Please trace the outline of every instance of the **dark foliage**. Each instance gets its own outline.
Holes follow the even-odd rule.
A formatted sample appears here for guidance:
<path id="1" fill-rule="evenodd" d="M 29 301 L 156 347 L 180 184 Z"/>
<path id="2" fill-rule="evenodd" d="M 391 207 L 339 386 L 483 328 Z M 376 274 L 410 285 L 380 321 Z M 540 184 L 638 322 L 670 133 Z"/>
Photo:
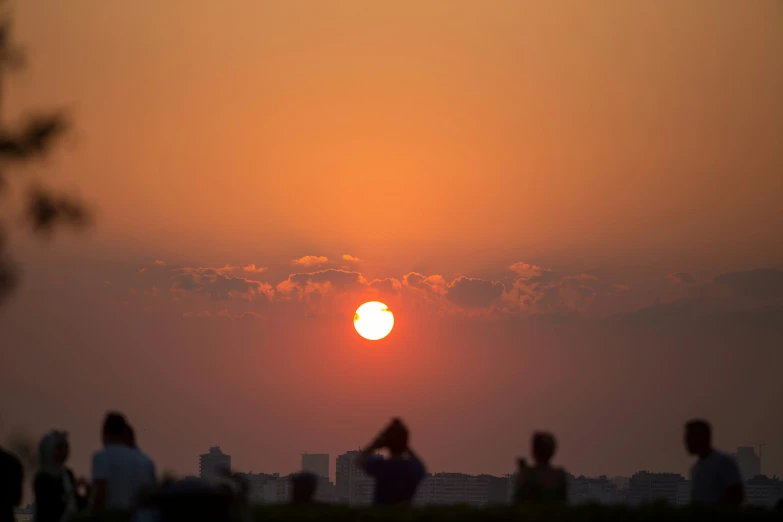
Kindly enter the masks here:
<path id="1" fill-rule="evenodd" d="M 56 113 L 51 115 L 31 117 L 21 130 L 13 133 L 0 129 L 0 161 L 6 162 L 27 160 L 42 155 L 48 151 L 55 139 L 63 134 L 67 129 L 66 121 L 61 114 Z"/>
<path id="2" fill-rule="evenodd" d="M 5 196 L 8 191 L 4 190 L 12 181 L 8 171 L 10 167 L 22 163 L 33 161 L 44 156 L 68 129 L 67 121 L 61 111 L 30 116 L 20 128 L 12 130 L 0 124 L 0 197 Z M 27 191 L 28 196 L 24 206 L 24 216 L 35 234 L 48 238 L 59 224 L 78 228 L 85 226 L 89 221 L 87 212 L 82 203 L 71 197 L 53 192 L 38 183 L 33 188 Z M 7 228 L 0 222 L 0 304 L 15 288 L 19 272 L 11 257 L 6 239 Z M 11 24 L 7 19 L 0 22 L 0 75 L 6 70 L 19 69 L 23 64 L 23 57 L 20 51 L 12 45 L 10 34 Z M 33 180 L 20 180 L 14 177 L 14 182 L 32 184 Z"/>

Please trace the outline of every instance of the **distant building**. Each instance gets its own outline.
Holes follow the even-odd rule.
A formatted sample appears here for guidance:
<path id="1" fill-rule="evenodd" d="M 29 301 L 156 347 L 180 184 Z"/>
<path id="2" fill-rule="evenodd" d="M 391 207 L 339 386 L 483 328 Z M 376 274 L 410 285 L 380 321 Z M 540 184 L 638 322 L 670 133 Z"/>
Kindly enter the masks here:
<path id="1" fill-rule="evenodd" d="M 617 485 L 619 491 L 620 490 L 627 489 L 629 486 L 630 477 L 618 476 L 616 476 L 611 479 L 610 480 Z"/>
<path id="2" fill-rule="evenodd" d="M 677 499 L 676 505 L 686 505 L 690 504 L 691 500 L 691 482 L 688 480 L 684 480 L 678 483 Z"/>
<path id="3" fill-rule="evenodd" d="M 360 453 L 359 451 L 349 451 L 344 454 L 338 456 L 336 460 L 336 486 L 335 491 L 338 502 L 347 503 L 351 505 L 368 505 L 372 503 L 374 490 L 374 479 L 365 474 L 356 464 L 356 460 Z"/>
<path id="4" fill-rule="evenodd" d="M 740 470 L 743 480 L 746 481 L 752 479 L 758 475 L 761 475 L 761 458 L 756 453 L 753 447 L 738 447 L 737 452 L 731 455 L 735 460 Z"/>
<path id="5" fill-rule="evenodd" d="M 314 499 L 319 502 L 326 503 L 335 503 L 338 501 L 336 485 L 330 481 L 325 477 L 319 477 L 317 489 L 314 496 Z"/>
<path id="6" fill-rule="evenodd" d="M 783 497 L 783 482 L 776 477 L 770 478 L 763 475 L 757 475 L 757 476 L 745 482 L 745 500 L 747 504 L 757 506 L 774 507 L 779 500 Z"/>
<path id="7" fill-rule="evenodd" d="M 310 454 L 306 453 L 301 456 L 301 467 L 302 471 L 313 473 L 319 477 L 329 479 L 329 454 Z"/>
<path id="8" fill-rule="evenodd" d="M 679 492 L 681 487 L 680 483 L 686 480 L 680 474 L 670 473 L 652 473 L 645 471 L 634 473 L 629 481 L 628 494 L 628 503 L 635 506 L 645 503 L 664 501 L 675 506 L 678 502 Z"/>
<path id="9" fill-rule="evenodd" d="M 254 503 L 276 503 L 280 502 L 278 495 L 278 488 L 279 474 L 251 473 L 238 474 L 248 482 L 249 490 L 249 500 Z"/>
<path id="10" fill-rule="evenodd" d="M 601 476 L 596 478 L 580 476 L 576 477 L 569 474 L 567 478 L 568 482 L 568 500 L 569 504 L 587 504 L 591 503 L 606 504 L 615 504 L 620 503 L 619 489 L 616 483 L 605 476 Z"/>
<path id="11" fill-rule="evenodd" d="M 200 455 L 199 472 L 199 476 L 203 479 L 214 479 L 218 477 L 218 472 L 221 470 L 225 470 L 230 471 L 231 467 L 231 459 L 229 455 L 223 453 L 218 445 L 210 448 L 208 453 Z"/>
<path id="12" fill-rule="evenodd" d="M 509 477 L 499 477 L 488 475 L 481 475 L 475 476 L 459 473 L 437 473 L 426 477 L 419 486 L 415 499 L 415 503 L 421 505 L 451 505 L 460 504 L 474 506 L 509 504 Z"/>
<path id="13" fill-rule="evenodd" d="M 518 472 L 514 472 L 505 476 L 507 480 L 507 489 L 506 504 L 513 504 L 515 500 L 516 488 L 517 479 L 519 474 Z"/>

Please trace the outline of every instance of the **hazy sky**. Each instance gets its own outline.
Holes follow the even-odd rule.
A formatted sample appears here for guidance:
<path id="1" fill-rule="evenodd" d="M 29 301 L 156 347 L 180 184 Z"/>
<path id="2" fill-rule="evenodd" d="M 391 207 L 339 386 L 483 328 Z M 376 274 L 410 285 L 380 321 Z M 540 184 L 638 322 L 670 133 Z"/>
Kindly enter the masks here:
<path id="1" fill-rule="evenodd" d="M 783 359 L 783 9 L 778 0 L 396 1 L 137 0 L 133 2 L 26 0 L 15 5 L 16 37 L 26 48 L 30 65 L 6 84 L 3 115 L 8 122 L 30 109 L 66 107 L 75 128 L 55 154 L 26 173 L 82 195 L 96 209 L 96 226 L 82 237 L 63 235 L 50 245 L 14 237 L 26 273 L 18 292 L 0 311 L 0 433 L 66 428 L 73 435 L 73 467 L 86 473 L 105 410 L 123 409 L 137 426 L 140 444 L 164 469 L 193 474 L 199 453 L 219 443 L 241 470 L 290 472 L 303 451 L 338 453 L 365 444 L 391 415 L 403 415 L 413 427 L 413 441 L 433 471 L 510 473 L 533 428 L 551 428 L 561 440 L 560 463 L 578 474 L 630 474 L 638 470 L 685 471 L 688 461 L 681 444 L 681 424 L 693 415 L 711 418 L 722 448 L 765 442 L 764 472 L 783 474 L 780 370 Z M 389 303 L 398 321 L 389 339 L 374 344 L 358 338 L 350 322 L 355 308 L 370 297 Z"/>

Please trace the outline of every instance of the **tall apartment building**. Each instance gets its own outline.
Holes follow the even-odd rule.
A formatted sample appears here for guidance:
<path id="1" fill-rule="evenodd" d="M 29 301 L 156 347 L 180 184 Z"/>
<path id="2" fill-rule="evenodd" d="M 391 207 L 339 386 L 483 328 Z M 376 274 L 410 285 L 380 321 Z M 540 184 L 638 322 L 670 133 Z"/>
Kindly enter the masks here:
<path id="1" fill-rule="evenodd" d="M 225 470 L 230 471 L 231 467 L 231 457 L 228 455 L 222 452 L 219 446 L 209 447 L 209 452 L 205 454 L 200 455 L 199 466 L 199 476 L 203 479 L 214 479 L 218 477 L 219 470 Z"/>
<path id="2" fill-rule="evenodd" d="M 306 453 L 301 455 L 301 467 L 302 471 L 309 472 L 315 474 L 316 476 L 328 479 L 329 477 L 329 454 L 310 454 Z"/>
<path id="3" fill-rule="evenodd" d="M 736 453 L 731 455 L 735 460 L 740 470 L 743 481 L 747 481 L 761 474 L 761 458 L 756 453 L 754 447 L 738 447 Z"/>
<path id="4" fill-rule="evenodd" d="M 678 504 L 679 491 L 681 487 L 680 483 L 686 480 L 680 474 L 670 473 L 653 473 L 642 471 L 634 474 L 629 480 L 628 495 L 628 502 L 632 505 L 661 501 L 674 505 Z"/>
<path id="5" fill-rule="evenodd" d="M 336 493 L 337 501 L 347 503 L 351 505 L 368 505 L 372 503 L 374 488 L 374 479 L 368 476 L 360 469 L 356 465 L 356 459 L 360 453 L 359 451 L 349 451 L 344 454 L 338 456 L 336 460 Z"/>
<path id="6" fill-rule="evenodd" d="M 475 506 L 483 506 L 491 504 L 508 504 L 509 477 L 497 477 L 489 475 L 481 475 L 475 476 L 459 473 L 437 473 L 426 477 L 419 486 L 415 499 L 415 503 L 421 505 L 448 505 L 461 504 Z"/>

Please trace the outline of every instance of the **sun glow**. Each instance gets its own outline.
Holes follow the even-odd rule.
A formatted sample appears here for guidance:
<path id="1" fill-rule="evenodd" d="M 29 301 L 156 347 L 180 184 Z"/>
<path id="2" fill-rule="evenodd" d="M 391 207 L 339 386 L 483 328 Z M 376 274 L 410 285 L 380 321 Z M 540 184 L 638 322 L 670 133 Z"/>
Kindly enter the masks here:
<path id="1" fill-rule="evenodd" d="M 369 340 L 379 340 L 387 336 L 391 331 L 394 325 L 394 317 L 388 306 L 380 302 L 373 301 L 362 304 L 356 311 L 354 318 L 354 326 L 359 335 Z"/>

